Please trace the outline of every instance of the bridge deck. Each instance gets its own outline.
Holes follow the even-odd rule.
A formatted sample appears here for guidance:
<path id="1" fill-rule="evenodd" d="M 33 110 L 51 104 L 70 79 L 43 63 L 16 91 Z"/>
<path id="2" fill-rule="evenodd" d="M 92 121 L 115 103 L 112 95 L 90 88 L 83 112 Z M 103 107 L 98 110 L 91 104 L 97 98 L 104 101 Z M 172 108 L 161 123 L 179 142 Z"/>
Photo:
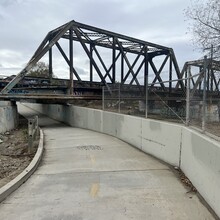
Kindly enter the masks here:
<path id="1" fill-rule="evenodd" d="M 164 164 L 127 144 L 115 138 L 91 131 L 69 127 L 48 118 L 44 116 L 40 116 L 40 122 L 45 134 L 45 153 L 41 165 L 30 179 L 0 205 L 0 213 L 1 219 L 17 219 L 28 220 L 51 219 L 55 220 L 62 219 L 94 219 L 98 220 L 109 219 L 192 219 L 213 219 L 212 215 L 208 211 L 194 194 L 187 193 L 187 190 L 176 177 L 169 167 Z M 36 113 L 31 110 L 21 106 L 20 105 L 19 110 L 24 115 L 29 116 Z"/>

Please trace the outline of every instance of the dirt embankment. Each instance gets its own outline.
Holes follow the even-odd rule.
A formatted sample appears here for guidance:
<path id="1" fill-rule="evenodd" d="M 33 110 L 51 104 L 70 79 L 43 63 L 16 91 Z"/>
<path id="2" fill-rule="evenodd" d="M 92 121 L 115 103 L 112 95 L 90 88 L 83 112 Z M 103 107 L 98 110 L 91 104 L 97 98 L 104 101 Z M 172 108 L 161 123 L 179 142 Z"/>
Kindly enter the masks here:
<path id="1" fill-rule="evenodd" d="M 27 119 L 26 119 L 21 116 L 19 118 L 19 124 L 18 128 L 8 132 L 3 133 L 5 134 L 0 134 L 0 187 L 1 187 L 13 179 L 23 171 L 29 164 L 33 158 L 36 151 L 37 147 L 38 144 L 36 142 L 33 151 L 30 155 L 28 152 L 28 124 Z"/>

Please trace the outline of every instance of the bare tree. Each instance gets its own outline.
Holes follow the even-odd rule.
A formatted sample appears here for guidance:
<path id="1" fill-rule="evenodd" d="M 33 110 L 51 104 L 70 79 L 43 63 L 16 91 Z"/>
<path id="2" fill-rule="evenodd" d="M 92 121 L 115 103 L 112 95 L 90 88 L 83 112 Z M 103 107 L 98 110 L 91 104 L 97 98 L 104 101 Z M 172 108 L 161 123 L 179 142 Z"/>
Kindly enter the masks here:
<path id="1" fill-rule="evenodd" d="M 193 35 L 193 41 L 195 45 L 204 50 L 204 49 L 209 48 L 213 45 L 214 53 L 216 58 L 220 59 L 220 4 L 219 0 L 207 0 L 203 1 L 197 0 L 192 0 L 191 5 L 185 10 L 185 14 L 187 18 L 188 18 L 190 22 L 189 24 L 189 28 Z"/>
<path id="2" fill-rule="evenodd" d="M 33 67 L 28 74 L 28 76 L 38 77 L 49 78 L 49 65 L 43 62 L 39 62 L 34 66 Z M 56 77 L 53 73 L 53 78 L 57 78 Z"/>

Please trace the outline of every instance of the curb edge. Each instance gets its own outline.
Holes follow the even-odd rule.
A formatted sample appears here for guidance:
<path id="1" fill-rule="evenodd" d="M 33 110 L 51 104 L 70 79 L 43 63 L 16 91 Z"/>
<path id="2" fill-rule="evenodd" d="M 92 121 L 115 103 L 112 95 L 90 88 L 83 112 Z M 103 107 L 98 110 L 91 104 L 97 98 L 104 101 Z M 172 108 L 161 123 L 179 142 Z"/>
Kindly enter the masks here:
<path id="1" fill-rule="evenodd" d="M 34 157 L 28 166 L 20 174 L 8 183 L 2 187 L 0 189 L 0 202 L 1 202 L 6 199 L 9 195 L 21 186 L 35 171 L 38 167 L 42 158 L 44 148 L 43 144 L 44 140 L 44 135 L 42 129 L 40 129 L 40 138 L 38 148 L 36 153 Z"/>

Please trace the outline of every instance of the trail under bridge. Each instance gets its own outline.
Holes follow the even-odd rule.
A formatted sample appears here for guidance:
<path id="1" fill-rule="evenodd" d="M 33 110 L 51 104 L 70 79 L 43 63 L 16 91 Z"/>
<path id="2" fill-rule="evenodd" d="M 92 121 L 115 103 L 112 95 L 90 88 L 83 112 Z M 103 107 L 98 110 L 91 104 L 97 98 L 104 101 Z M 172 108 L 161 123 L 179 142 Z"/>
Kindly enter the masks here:
<path id="1" fill-rule="evenodd" d="M 35 220 L 81 219 L 106 219 L 180 219 L 214 219 L 205 206 L 203 205 L 195 194 L 188 193 L 186 189 L 168 166 L 146 154 L 121 141 L 116 138 L 106 135 L 87 130 L 70 127 L 41 115 L 39 122 L 44 131 L 45 137 L 45 151 L 43 160 L 40 166 L 31 178 L 16 191 L 4 201 L 0 205 L 0 218 L 6 220 L 10 219 Z M 19 112 L 27 117 L 37 113 L 19 104 Z"/>

